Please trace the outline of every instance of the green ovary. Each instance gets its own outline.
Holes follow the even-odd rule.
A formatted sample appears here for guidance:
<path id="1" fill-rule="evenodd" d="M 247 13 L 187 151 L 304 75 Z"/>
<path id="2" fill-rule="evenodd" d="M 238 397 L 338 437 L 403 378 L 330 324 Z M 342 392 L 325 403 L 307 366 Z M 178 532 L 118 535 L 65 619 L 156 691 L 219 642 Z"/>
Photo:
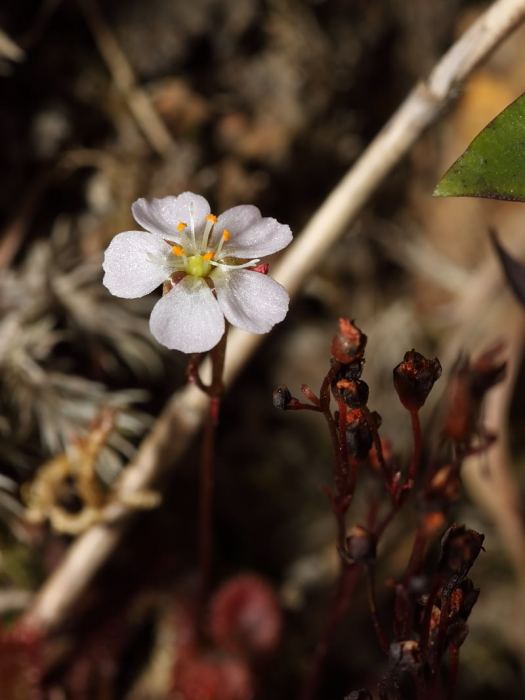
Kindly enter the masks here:
<path id="1" fill-rule="evenodd" d="M 203 255 L 195 255 L 187 258 L 185 269 L 186 273 L 195 277 L 206 277 L 211 271 L 212 267 L 209 261 L 204 259 Z"/>

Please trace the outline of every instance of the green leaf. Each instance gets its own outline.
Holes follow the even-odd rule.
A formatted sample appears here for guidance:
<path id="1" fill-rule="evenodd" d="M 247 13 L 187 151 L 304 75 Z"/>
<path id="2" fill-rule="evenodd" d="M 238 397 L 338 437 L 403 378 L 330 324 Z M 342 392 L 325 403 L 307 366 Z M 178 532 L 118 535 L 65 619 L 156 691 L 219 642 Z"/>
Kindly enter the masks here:
<path id="1" fill-rule="evenodd" d="M 434 196 L 444 197 L 453 196 L 471 196 L 513 201 L 525 201 L 525 95 L 522 95 L 502 112 L 479 133 L 463 154 L 450 168 L 439 182 L 434 191 Z"/>

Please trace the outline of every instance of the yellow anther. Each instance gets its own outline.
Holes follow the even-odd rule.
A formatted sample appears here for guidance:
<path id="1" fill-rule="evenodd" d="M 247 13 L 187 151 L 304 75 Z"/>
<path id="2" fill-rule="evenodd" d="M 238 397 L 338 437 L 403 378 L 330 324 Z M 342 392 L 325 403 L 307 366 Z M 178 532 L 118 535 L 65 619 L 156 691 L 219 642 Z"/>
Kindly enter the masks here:
<path id="1" fill-rule="evenodd" d="M 214 252 L 210 251 L 208 252 L 202 256 L 204 260 L 208 261 L 213 259 L 214 255 Z"/>
<path id="2" fill-rule="evenodd" d="M 178 231 L 182 231 L 187 228 L 187 224 L 186 223 L 181 221 L 181 222 L 178 223 L 177 228 Z"/>
<path id="3" fill-rule="evenodd" d="M 217 221 L 217 216 L 213 215 L 214 214 L 209 214 L 206 218 L 207 221 L 213 223 L 211 224 L 215 224 Z"/>
<path id="4" fill-rule="evenodd" d="M 228 241 L 230 239 L 231 235 L 230 231 L 228 229 L 224 229 L 223 232 L 222 237 L 224 241 Z"/>
<path id="5" fill-rule="evenodd" d="M 171 249 L 172 254 L 179 257 L 183 257 L 185 254 L 184 248 L 178 245 L 173 245 Z"/>

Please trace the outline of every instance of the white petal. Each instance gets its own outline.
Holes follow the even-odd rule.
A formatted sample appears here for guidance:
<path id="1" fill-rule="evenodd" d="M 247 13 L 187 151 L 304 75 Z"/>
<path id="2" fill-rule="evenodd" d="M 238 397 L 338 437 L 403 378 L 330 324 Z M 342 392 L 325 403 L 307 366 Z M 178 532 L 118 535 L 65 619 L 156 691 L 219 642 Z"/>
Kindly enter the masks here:
<path id="1" fill-rule="evenodd" d="M 162 263 L 169 252 L 169 247 L 164 240 L 152 234 L 141 231 L 127 231 L 115 236 L 106 250 L 103 263 L 104 275 L 103 282 L 112 294 L 125 298 L 135 298 L 144 296 L 152 291 L 166 280 L 169 275 Z"/>
<path id="2" fill-rule="evenodd" d="M 288 294 L 283 287 L 271 278 L 261 273 L 247 270 L 238 270 L 229 272 L 217 271 L 212 274 L 217 293 L 217 298 L 221 309 L 229 322 L 240 329 L 256 333 L 266 333 L 277 323 L 283 320 L 288 310 L 289 300 Z"/>
<path id="3" fill-rule="evenodd" d="M 244 231 L 251 226 L 261 220 L 261 214 L 259 209 L 253 205 L 240 205 L 229 209 L 222 213 L 218 218 L 217 222 L 214 227 L 213 242 L 215 246 L 218 243 L 225 228 L 229 231 L 232 237 L 232 241 Z"/>
<path id="4" fill-rule="evenodd" d="M 225 325 L 223 314 L 212 292 L 204 280 L 187 275 L 167 294 L 160 299 L 153 309 L 150 319 L 150 330 L 157 341 L 168 348 L 188 353 L 204 352 L 216 346 L 224 333 Z"/>
<path id="5" fill-rule="evenodd" d="M 292 234 L 290 228 L 286 225 L 281 224 L 272 218 L 262 218 L 259 209 L 252 205 L 242 205 L 230 209 L 219 216 L 216 224 L 214 238 L 217 243 L 225 228 L 230 232 L 232 238 L 223 246 L 224 254 L 242 258 L 250 258 L 268 255 L 282 249 L 292 241 Z"/>
<path id="6" fill-rule="evenodd" d="M 209 205 L 205 197 L 189 192 L 185 192 L 177 196 L 170 196 L 148 200 L 144 199 L 137 199 L 132 206 L 132 212 L 136 221 L 147 230 L 167 237 L 177 242 L 182 239 L 177 229 L 178 223 L 183 222 L 190 226 L 190 209 L 192 213 L 196 231 L 204 226 L 206 217 L 211 213 Z"/>

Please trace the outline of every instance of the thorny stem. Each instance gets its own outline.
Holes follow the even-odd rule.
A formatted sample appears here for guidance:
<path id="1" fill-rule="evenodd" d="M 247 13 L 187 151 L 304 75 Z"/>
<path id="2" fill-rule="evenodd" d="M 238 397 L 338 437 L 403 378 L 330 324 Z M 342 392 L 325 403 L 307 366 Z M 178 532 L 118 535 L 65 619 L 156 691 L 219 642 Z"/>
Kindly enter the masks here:
<path id="1" fill-rule="evenodd" d="M 201 460 L 200 479 L 199 528 L 199 603 L 202 610 L 209 584 L 213 554 L 213 497 L 215 477 L 215 462 L 214 458 L 217 428 L 219 420 L 220 404 L 224 389 L 223 380 L 223 375 L 227 337 L 227 332 L 225 332 L 220 342 L 210 353 L 212 364 L 212 378 L 210 386 L 203 388 L 210 397 L 208 416 L 206 421 Z"/>
<path id="2" fill-rule="evenodd" d="M 418 410 L 411 410 L 410 413 L 414 445 L 412 457 L 409 467 L 408 474 L 408 481 L 415 481 L 421 459 L 422 447 L 422 442 L 421 425 Z"/>
<path id="3" fill-rule="evenodd" d="M 389 644 L 380 622 L 377 610 L 377 604 L 375 590 L 375 578 L 374 563 L 369 563 L 364 566 L 366 572 L 367 588 L 368 601 L 373 624 L 380 647 L 385 654 L 388 654 L 389 648 Z"/>

